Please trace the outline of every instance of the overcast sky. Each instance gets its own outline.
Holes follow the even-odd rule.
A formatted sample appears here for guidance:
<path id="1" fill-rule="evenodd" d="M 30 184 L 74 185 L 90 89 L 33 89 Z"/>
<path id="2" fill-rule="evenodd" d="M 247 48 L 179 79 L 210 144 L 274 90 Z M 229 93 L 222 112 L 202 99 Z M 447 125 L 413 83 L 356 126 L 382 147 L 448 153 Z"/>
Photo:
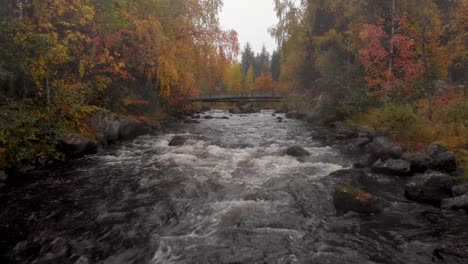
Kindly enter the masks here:
<path id="1" fill-rule="evenodd" d="M 223 29 L 235 29 L 238 33 L 240 46 L 242 50 L 246 42 L 250 42 L 255 53 L 261 52 L 262 47 L 264 44 L 270 53 L 275 50 L 277 45 L 275 41 L 268 32 L 269 28 L 276 24 L 277 20 L 274 10 L 274 0 L 223 0 L 224 4 L 220 19 Z"/>

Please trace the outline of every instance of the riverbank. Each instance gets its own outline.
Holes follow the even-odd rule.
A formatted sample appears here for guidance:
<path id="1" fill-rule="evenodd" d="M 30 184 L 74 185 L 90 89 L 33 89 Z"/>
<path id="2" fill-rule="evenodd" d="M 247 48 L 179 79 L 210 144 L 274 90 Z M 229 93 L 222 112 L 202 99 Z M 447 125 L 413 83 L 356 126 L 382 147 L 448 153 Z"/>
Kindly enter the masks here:
<path id="1" fill-rule="evenodd" d="M 369 263 L 399 264 L 404 263 L 424 264 L 443 256 L 445 263 L 463 263 L 454 248 L 464 249 L 467 215 L 461 211 L 440 209 L 431 205 L 405 199 L 404 188 L 410 178 L 373 172 L 369 169 L 351 169 L 359 155 L 350 153 L 348 140 L 338 140 L 336 130 L 311 124 L 268 111 L 249 114 L 231 114 L 227 111 L 214 110 L 190 116 L 183 121 L 170 124 L 161 133 L 143 136 L 105 148 L 97 153 L 50 168 L 29 172 L 28 177 L 38 179 L 29 183 L 8 187 L 0 203 L 0 217 L 6 221 L 1 226 L 0 257 L 11 263 L 129 263 L 167 263 L 171 261 L 194 263 L 253 263 L 258 262 L 337 263 L 345 261 L 352 264 Z M 377 206 L 364 207 L 352 202 L 355 197 L 343 196 L 346 202 L 335 199 L 335 192 L 344 184 L 363 191 L 359 197 L 379 202 Z M 348 204 L 354 207 L 340 207 Z"/>
<path id="2" fill-rule="evenodd" d="M 148 113 L 141 115 L 117 114 L 105 109 L 94 106 L 81 106 L 76 109 L 58 109 L 51 107 L 40 107 L 36 105 L 22 102 L 1 100 L 0 105 L 0 171 L 27 170 L 44 167 L 74 159 L 80 158 L 86 155 L 95 154 L 99 149 L 116 143 L 133 139 L 141 135 L 156 133 L 169 123 L 177 121 L 190 109 L 175 113 L 165 113 L 161 111 L 152 114 Z"/>

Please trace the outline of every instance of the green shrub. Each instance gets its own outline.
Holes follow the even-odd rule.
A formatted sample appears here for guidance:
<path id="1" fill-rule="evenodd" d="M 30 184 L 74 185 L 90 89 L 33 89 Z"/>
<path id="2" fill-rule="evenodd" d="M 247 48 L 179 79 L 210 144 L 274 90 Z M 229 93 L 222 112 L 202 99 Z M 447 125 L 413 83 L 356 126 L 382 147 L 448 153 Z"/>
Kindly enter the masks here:
<path id="1" fill-rule="evenodd" d="M 34 110 L 30 107 L 22 105 L 15 105 L 13 110 L 3 107 L 0 122 L 2 125 L 0 128 L 0 169 L 17 167 L 29 164 L 35 162 L 52 158 L 58 158 L 56 148 L 58 141 L 58 132 L 60 123 L 54 117 L 54 113 L 46 109 Z"/>

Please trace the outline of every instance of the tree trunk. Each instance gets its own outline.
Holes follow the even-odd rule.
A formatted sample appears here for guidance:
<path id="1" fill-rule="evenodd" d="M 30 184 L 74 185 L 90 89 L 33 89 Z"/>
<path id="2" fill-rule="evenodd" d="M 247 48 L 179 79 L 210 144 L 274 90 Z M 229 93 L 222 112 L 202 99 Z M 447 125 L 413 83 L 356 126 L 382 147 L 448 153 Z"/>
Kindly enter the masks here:
<path id="1" fill-rule="evenodd" d="M 432 77 L 430 66 L 428 62 L 427 56 L 426 43 L 426 28 L 427 27 L 423 26 L 422 31 L 422 56 L 424 67 L 424 83 L 428 99 L 428 117 L 431 121 L 433 117 L 433 99 L 434 93 Z"/>
<path id="2" fill-rule="evenodd" d="M 51 90 L 49 82 L 49 77 L 47 74 L 46 81 L 46 105 L 49 106 L 51 102 Z"/>
<path id="3" fill-rule="evenodd" d="M 395 33 L 395 26 L 394 22 L 396 10 L 396 0 L 392 0 L 392 6 L 391 25 L 391 32 L 390 39 L 392 39 Z M 393 43 L 390 43 L 390 50 L 389 67 L 389 71 L 391 74 L 393 67 L 393 63 L 394 47 Z"/>

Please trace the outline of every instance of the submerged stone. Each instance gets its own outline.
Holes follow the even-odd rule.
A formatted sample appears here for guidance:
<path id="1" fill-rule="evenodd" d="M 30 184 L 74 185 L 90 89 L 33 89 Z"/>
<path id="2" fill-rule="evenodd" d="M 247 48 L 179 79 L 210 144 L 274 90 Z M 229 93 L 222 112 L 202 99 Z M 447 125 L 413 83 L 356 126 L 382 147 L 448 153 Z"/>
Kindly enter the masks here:
<path id="1" fill-rule="evenodd" d="M 358 213 L 367 214 L 374 214 L 381 213 L 385 208 L 389 206 L 388 202 L 381 198 L 368 193 L 362 190 L 345 185 L 340 187 L 335 190 L 333 203 L 335 207 L 338 212 L 345 213 L 351 211 Z"/>
<path id="2" fill-rule="evenodd" d="M 295 157 L 299 157 L 310 156 L 310 153 L 308 151 L 301 147 L 297 146 L 292 146 L 294 147 L 290 147 L 286 150 L 285 154 L 291 156 Z"/>

